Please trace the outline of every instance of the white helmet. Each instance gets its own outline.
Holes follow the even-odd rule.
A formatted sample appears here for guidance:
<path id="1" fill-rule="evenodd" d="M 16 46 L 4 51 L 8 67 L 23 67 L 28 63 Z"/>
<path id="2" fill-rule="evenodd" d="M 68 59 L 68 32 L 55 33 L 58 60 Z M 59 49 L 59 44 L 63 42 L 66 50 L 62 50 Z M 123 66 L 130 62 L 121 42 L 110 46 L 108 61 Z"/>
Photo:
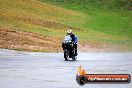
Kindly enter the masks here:
<path id="1" fill-rule="evenodd" d="M 68 34 L 72 33 L 72 30 L 68 30 L 67 32 Z"/>

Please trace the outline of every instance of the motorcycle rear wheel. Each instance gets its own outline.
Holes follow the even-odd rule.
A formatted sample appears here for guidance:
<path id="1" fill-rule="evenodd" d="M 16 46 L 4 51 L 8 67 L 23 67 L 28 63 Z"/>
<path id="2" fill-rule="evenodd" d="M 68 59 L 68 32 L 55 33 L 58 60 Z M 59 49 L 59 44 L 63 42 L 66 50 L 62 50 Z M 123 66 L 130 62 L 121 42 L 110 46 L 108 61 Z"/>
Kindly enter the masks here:
<path id="1" fill-rule="evenodd" d="M 73 56 L 72 59 L 75 60 L 77 59 L 77 56 Z"/>

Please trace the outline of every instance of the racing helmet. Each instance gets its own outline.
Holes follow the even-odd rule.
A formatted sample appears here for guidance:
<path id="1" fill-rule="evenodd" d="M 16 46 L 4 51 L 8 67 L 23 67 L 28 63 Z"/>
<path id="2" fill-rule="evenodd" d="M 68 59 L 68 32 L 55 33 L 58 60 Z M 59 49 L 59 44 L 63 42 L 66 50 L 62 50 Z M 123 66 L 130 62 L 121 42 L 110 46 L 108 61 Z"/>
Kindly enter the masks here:
<path id="1" fill-rule="evenodd" d="M 68 35 L 69 34 L 72 34 L 72 30 L 67 30 Z"/>

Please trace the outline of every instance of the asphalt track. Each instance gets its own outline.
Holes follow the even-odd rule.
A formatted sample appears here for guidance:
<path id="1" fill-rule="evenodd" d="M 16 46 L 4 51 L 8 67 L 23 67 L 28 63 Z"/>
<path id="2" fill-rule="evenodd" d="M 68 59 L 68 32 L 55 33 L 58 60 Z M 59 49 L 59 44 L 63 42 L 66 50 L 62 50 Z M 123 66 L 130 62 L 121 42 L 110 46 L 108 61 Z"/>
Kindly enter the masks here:
<path id="1" fill-rule="evenodd" d="M 94 52 L 96 53 L 91 52 L 85 53 L 79 53 L 77 61 L 64 61 L 63 54 L 64 53 L 47 53 L 23 52 L 1 49 L 0 52 L 0 88 L 82 88 L 128 88 L 132 88 L 132 82 L 128 84 L 86 84 L 83 86 L 78 85 L 76 82 L 76 68 L 81 65 L 83 66 L 87 73 L 94 74 L 102 74 L 100 73 L 109 74 L 128 74 L 132 75 L 132 52 L 126 53 L 100 53 Z"/>

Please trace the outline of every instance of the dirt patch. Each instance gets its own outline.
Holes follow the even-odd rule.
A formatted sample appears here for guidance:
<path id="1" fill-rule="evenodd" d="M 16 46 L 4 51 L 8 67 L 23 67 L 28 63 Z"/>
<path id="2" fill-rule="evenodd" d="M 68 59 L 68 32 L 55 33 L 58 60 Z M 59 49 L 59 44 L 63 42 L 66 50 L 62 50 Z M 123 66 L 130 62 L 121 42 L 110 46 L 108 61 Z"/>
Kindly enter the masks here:
<path id="1" fill-rule="evenodd" d="M 44 27 L 53 29 L 57 29 L 58 31 L 58 29 L 63 30 L 71 29 L 76 30 L 80 30 L 80 28 L 74 27 L 64 24 L 58 22 L 52 21 L 41 19 L 34 17 L 30 16 L 30 17 L 26 15 L 22 16 L 17 16 L 15 15 L 10 17 L 9 14 L 4 15 L 6 14 L 0 14 L 2 17 L 3 18 L 7 20 L 11 20 L 14 19 L 20 22 L 24 22 L 24 23 L 36 25 Z"/>
<path id="2" fill-rule="evenodd" d="M 78 50 L 82 52 L 126 52 L 130 51 L 126 45 L 119 45 L 121 46 L 118 45 L 108 44 L 96 42 L 80 42 L 78 45 Z"/>
<path id="3" fill-rule="evenodd" d="M 4 27 L 0 27 L 0 48 L 11 49 L 19 50 L 30 51 L 34 51 L 55 52 L 62 52 L 61 42 L 63 38 L 62 37 L 50 36 L 44 36 L 38 35 L 40 34 L 26 32 L 20 31 L 13 29 Z M 118 46 L 101 43 L 93 42 L 84 42 L 80 41 L 78 45 L 78 50 L 84 52 L 100 52 L 113 51 L 111 52 L 116 51 L 125 51 L 125 49 L 127 50 L 126 46 Z"/>
<path id="4" fill-rule="evenodd" d="M 31 24 L 37 25 L 49 28 L 56 29 L 66 30 L 70 28 L 76 30 L 80 30 L 80 28 L 74 27 L 67 25 L 59 23 L 54 21 L 50 21 L 39 19 L 37 19 L 29 17 L 15 17 L 16 21 L 17 20 Z"/>
<path id="5" fill-rule="evenodd" d="M 60 49 L 61 43 L 60 45 L 61 38 L 59 37 L 43 36 L 33 33 L 24 32 L 20 31 L 17 31 L 13 29 L 13 30 L 9 28 L 0 28 L 0 48 L 14 49 L 19 50 L 34 51 L 61 51 L 61 47 Z"/>
<path id="6" fill-rule="evenodd" d="M 92 43 L 88 42 L 90 43 L 82 43 L 78 44 L 79 51 L 84 52 L 98 52 L 111 51 L 111 49 L 112 48 L 108 47 L 108 45 L 103 44 L 99 43 L 95 43 L 91 42 Z"/>
<path id="7" fill-rule="evenodd" d="M 18 50 L 33 51 L 52 51 L 50 52 L 54 51 L 57 52 L 62 51 L 61 42 L 62 38 L 61 37 L 49 36 L 43 36 L 33 33 L 26 32 L 20 31 L 18 31 L 14 29 L 2 27 L 0 29 L 0 48 L 13 49 Z M 87 43 L 81 42 L 83 43 L 79 43 L 79 50 L 82 51 L 102 51 L 105 49 L 101 48 L 104 46 L 102 44 L 92 43 Z"/>
<path id="8" fill-rule="evenodd" d="M 25 17 L 16 17 L 15 19 L 17 20 L 31 24 L 37 25 L 49 28 L 56 29 L 66 29 L 68 26 L 55 22 L 51 21 L 42 20 L 33 18 Z"/>

